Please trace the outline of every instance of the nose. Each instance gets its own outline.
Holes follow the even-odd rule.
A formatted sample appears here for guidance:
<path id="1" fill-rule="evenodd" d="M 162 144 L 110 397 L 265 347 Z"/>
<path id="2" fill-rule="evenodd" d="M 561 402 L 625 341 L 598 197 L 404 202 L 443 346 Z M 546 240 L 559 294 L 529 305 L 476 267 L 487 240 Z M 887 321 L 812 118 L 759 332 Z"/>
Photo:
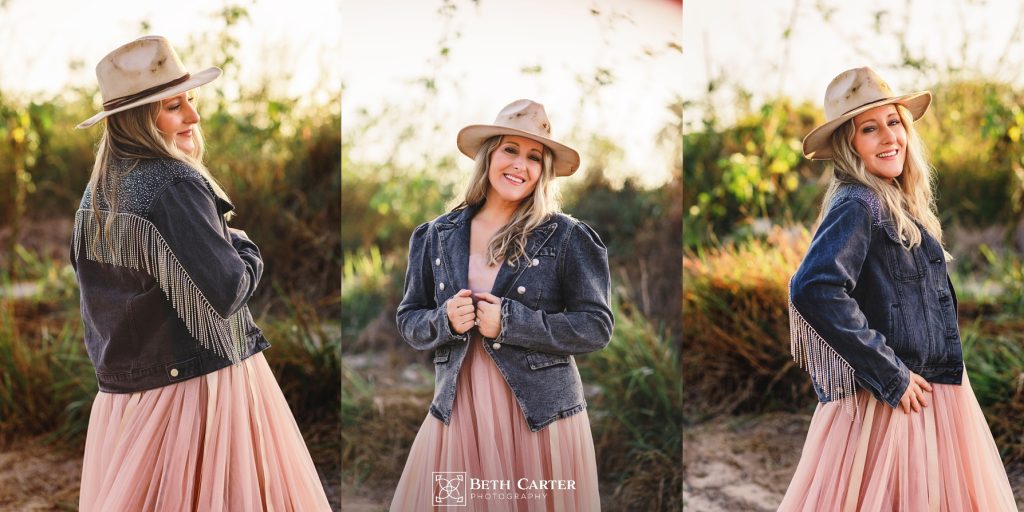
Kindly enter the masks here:
<path id="1" fill-rule="evenodd" d="M 188 124 L 195 124 L 199 122 L 201 118 L 196 108 L 191 102 L 185 101 L 183 104 L 185 105 L 184 114 L 182 121 Z"/>
<path id="2" fill-rule="evenodd" d="M 896 138 L 895 131 L 892 127 L 887 124 L 884 124 L 881 133 L 883 143 L 895 142 Z"/>

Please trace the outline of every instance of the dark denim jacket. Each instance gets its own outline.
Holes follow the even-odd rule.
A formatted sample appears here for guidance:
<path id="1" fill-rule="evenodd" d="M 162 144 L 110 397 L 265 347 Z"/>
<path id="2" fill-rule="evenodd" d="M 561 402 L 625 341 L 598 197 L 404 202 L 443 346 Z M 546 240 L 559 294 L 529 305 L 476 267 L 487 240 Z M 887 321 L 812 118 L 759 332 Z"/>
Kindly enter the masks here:
<path id="1" fill-rule="evenodd" d="M 122 177 L 119 187 L 117 211 L 110 227 L 110 241 L 97 231 L 112 215 L 102 198 L 98 198 L 101 214 L 99 220 L 93 215 L 91 190 L 86 189 L 75 220 L 70 257 L 80 286 L 81 309 L 87 350 L 97 375 L 100 391 L 123 393 L 155 388 L 212 372 L 242 360 L 270 346 L 245 307 L 261 276 L 263 264 L 257 247 L 239 231 L 229 231 L 222 215 L 234 207 L 216 196 L 205 179 L 195 169 L 174 159 L 142 160 Z"/>
<path id="2" fill-rule="evenodd" d="M 525 258 L 514 265 L 503 264 L 497 274 L 491 293 L 501 298 L 501 331 L 496 339 L 483 338 L 483 348 L 492 358 L 514 394 L 532 431 L 537 431 L 555 420 L 578 413 L 586 407 L 580 378 L 573 356 L 602 349 L 610 340 L 614 320 L 610 307 L 610 279 L 606 248 L 596 233 L 588 225 L 564 215 L 557 214 L 530 234 Z M 446 214 L 416 229 L 411 238 L 404 297 L 397 311 L 397 322 L 403 338 L 417 350 L 434 350 L 436 382 L 430 413 L 448 425 L 450 421 L 458 374 L 474 330 L 458 336 L 451 331 L 444 303 L 461 289 L 468 288 L 470 221 L 477 209 L 469 208 Z"/>
<path id="3" fill-rule="evenodd" d="M 942 246 L 921 227 L 922 243 L 915 248 L 907 248 L 880 200 L 871 189 L 859 184 L 845 184 L 837 191 L 803 261 L 790 283 L 793 357 L 810 371 L 820 402 L 850 398 L 858 385 L 867 389 L 879 400 L 896 407 L 909 382 L 908 369 L 935 383 L 960 384 L 963 370 L 963 358 L 957 321 L 956 296 L 948 276 Z"/>

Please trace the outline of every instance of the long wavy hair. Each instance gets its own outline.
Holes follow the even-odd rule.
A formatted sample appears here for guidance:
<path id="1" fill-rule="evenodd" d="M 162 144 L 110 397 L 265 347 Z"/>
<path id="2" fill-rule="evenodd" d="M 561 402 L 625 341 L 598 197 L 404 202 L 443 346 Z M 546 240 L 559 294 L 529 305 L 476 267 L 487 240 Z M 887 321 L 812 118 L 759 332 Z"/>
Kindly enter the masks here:
<path id="1" fill-rule="evenodd" d="M 559 210 L 554 168 L 554 156 L 551 150 L 544 145 L 542 160 L 542 171 L 533 193 L 521 201 L 506 225 L 497 231 L 487 243 L 487 260 L 489 265 L 496 265 L 505 260 L 513 264 L 525 256 L 528 237 L 533 230 L 549 219 L 551 215 Z M 486 140 L 476 155 L 473 173 L 460 203 L 452 211 L 481 206 L 486 202 L 487 194 L 491 187 L 489 179 L 489 166 L 493 152 L 499 147 L 502 141 L 502 136 L 495 136 Z"/>
<path id="2" fill-rule="evenodd" d="M 933 170 L 928 161 L 925 149 L 913 125 L 913 118 L 907 108 L 896 103 L 897 112 L 907 134 L 906 157 L 902 173 L 892 180 L 879 177 L 869 172 L 852 145 L 855 133 L 854 120 L 849 120 L 834 131 L 831 137 L 833 156 L 831 166 L 832 176 L 825 194 L 817 223 L 821 222 L 833 197 L 840 186 L 845 183 L 859 183 L 872 189 L 884 203 L 895 225 L 897 231 L 909 243 L 908 247 L 916 247 L 923 241 L 918 223 L 942 245 L 942 227 L 936 214 L 933 190 Z"/>
<path id="3" fill-rule="evenodd" d="M 118 209 L 118 185 L 123 177 L 129 173 L 143 160 L 166 158 L 180 161 L 196 169 L 209 183 L 216 194 L 226 200 L 230 199 L 202 162 L 205 151 L 204 139 L 198 123 L 191 127 L 195 151 L 189 154 L 183 152 L 157 129 L 156 120 L 162 106 L 162 101 L 155 101 L 108 116 L 105 120 L 103 132 L 97 148 L 97 153 L 89 183 L 89 189 L 93 195 L 92 212 L 98 223 L 102 225 L 101 232 L 109 238 L 110 228 L 114 220 L 115 215 L 108 215 L 105 224 L 100 223 L 100 207 L 98 199 L 102 198 L 110 213 L 116 213 Z"/>

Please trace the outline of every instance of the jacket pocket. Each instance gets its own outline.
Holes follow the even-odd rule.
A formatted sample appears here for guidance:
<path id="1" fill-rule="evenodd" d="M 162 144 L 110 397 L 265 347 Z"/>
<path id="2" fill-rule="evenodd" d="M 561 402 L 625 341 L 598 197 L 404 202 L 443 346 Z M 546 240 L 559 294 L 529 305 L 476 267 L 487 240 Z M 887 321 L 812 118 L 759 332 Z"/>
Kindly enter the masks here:
<path id="1" fill-rule="evenodd" d="M 901 236 L 896 230 L 895 224 L 888 222 L 883 222 L 882 227 L 886 235 L 884 247 L 890 272 L 895 279 L 903 281 L 919 280 L 925 278 L 926 262 L 922 262 L 923 256 L 923 250 L 921 246 L 909 248 L 905 245 Z"/>
<path id="2" fill-rule="evenodd" d="M 533 351 L 528 351 L 526 354 L 526 359 L 532 370 L 536 370 L 553 366 L 564 365 L 568 365 L 570 360 L 570 356 L 564 355 Z"/>
<path id="3" fill-rule="evenodd" d="M 434 363 L 444 363 L 449 361 L 451 348 L 446 346 L 438 348 L 435 352 L 434 359 Z"/>

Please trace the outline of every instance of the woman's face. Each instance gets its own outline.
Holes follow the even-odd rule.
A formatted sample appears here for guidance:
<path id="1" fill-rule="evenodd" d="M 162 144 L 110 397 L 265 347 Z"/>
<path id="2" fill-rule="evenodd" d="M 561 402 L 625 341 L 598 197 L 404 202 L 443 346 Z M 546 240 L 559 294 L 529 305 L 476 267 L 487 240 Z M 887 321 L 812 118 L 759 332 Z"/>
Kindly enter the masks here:
<path id="1" fill-rule="evenodd" d="M 903 172 L 906 155 L 907 133 L 895 105 L 890 104 L 877 107 L 860 114 L 853 119 L 854 125 L 853 148 L 863 161 L 868 172 L 882 178 L 893 179 Z"/>
<path id="2" fill-rule="evenodd" d="M 188 91 L 161 101 L 161 107 L 156 120 L 156 127 L 168 141 L 172 143 L 185 154 L 192 155 L 195 150 L 195 144 L 191 128 L 200 121 L 200 117 L 193 104 L 194 98 L 194 91 Z"/>
<path id="3" fill-rule="evenodd" d="M 488 195 L 488 199 L 496 198 L 506 202 L 518 203 L 533 193 L 539 181 L 543 167 L 543 154 L 544 146 L 540 143 L 529 138 L 508 135 L 503 136 L 498 146 L 491 154 L 488 173 L 489 182 L 491 186 Z"/>

